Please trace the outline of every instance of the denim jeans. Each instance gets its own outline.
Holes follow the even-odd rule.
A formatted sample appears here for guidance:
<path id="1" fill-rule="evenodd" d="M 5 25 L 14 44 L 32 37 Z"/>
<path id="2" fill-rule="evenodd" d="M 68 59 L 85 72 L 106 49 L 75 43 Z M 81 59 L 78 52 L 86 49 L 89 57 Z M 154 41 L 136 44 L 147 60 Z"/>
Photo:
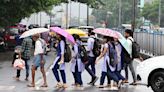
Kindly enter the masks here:
<path id="1" fill-rule="evenodd" d="M 87 71 L 92 77 L 92 79 L 97 76 L 94 74 L 96 73 L 95 66 L 95 62 L 96 58 L 94 57 L 88 57 L 88 62 L 85 66 L 85 68 Z M 91 69 L 88 67 L 91 66 Z"/>

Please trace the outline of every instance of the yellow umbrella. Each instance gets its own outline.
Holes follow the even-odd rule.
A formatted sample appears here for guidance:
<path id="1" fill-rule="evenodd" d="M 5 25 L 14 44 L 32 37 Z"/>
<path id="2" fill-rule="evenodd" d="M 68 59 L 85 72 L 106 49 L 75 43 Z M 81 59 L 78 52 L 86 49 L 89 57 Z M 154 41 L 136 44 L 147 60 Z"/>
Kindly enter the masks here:
<path id="1" fill-rule="evenodd" d="M 67 29 L 66 31 L 71 34 L 76 34 L 80 36 L 88 36 L 86 35 L 88 34 L 83 31 L 79 29 Z"/>

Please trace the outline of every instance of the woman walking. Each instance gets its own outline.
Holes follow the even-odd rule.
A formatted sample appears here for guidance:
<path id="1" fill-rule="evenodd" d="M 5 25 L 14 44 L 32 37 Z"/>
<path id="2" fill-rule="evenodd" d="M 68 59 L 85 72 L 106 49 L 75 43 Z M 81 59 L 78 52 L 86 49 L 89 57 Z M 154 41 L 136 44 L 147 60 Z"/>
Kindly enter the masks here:
<path id="1" fill-rule="evenodd" d="M 119 83 L 119 79 L 115 73 L 114 70 L 115 72 L 116 67 L 115 66 L 111 66 L 110 63 L 111 62 L 110 59 L 112 57 L 108 57 L 110 56 L 109 53 L 111 49 L 110 49 L 112 45 L 110 45 L 110 38 L 106 36 L 104 36 L 104 40 L 103 38 L 105 44 L 104 45 L 103 51 L 102 52 L 98 58 L 96 62 L 97 63 L 103 56 L 104 58 L 102 64 L 102 71 L 100 80 L 100 84 L 99 88 L 104 88 L 103 83 L 104 85 L 105 77 L 107 76 L 111 78 L 109 79 L 116 81 L 118 83 Z"/>
<path id="2" fill-rule="evenodd" d="M 81 43 L 79 35 L 75 35 L 75 33 L 73 36 L 76 42 L 73 47 L 73 50 L 74 54 L 72 58 L 71 67 L 71 71 L 73 75 L 75 82 L 75 84 L 72 84 L 77 87 L 81 87 L 83 84 L 81 75 L 83 71 L 85 68 L 83 62 L 82 63 L 81 58 L 79 53 L 80 53 L 79 45 L 80 47 Z"/>
<path id="3" fill-rule="evenodd" d="M 62 88 L 60 87 L 67 88 L 66 81 L 65 66 L 64 59 L 64 55 L 66 43 L 65 37 L 62 36 L 58 34 L 56 35 L 59 41 L 57 47 L 57 56 L 55 60 L 53 65 L 54 65 L 52 69 L 54 75 L 57 81 L 56 88 Z M 59 71 L 60 71 L 63 83 L 63 85 L 61 82 L 59 76 Z"/>

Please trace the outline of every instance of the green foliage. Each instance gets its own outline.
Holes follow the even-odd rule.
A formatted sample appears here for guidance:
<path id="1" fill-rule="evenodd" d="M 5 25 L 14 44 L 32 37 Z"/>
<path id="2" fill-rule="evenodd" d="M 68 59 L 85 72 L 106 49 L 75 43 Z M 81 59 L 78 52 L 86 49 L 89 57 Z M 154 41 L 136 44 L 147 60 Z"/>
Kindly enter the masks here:
<path id="1" fill-rule="evenodd" d="M 2 27 L 6 27 L 12 25 L 16 23 L 19 23 L 21 20 L 22 19 L 26 17 L 29 17 L 32 13 L 36 13 L 42 11 L 47 11 L 51 9 L 55 5 L 57 5 L 63 2 L 66 2 L 66 0 L 0 0 L 0 26 Z"/>
<path id="2" fill-rule="evenodd" d="M 103 21 L 107 21 L 107 27 L 118 27 L 119 15 L 119 0 L 102 0 L 102 1 L 105 5 L 99 7 L 99 9 L 95 9 L 92 13 L 92 16 L 93 14 L 96 18 L 98 23 L 101 23 Z M 132 0 L 122 0 L 122 9 L 121 7 L 122 13 L 121 11 L 122 15 L 122 23 L 131 23 L 132 15 L 132 2 L 133 4 Z M 109 11 L 113 13 L 111 14 L 108 16 L 107 17 L 107 12 L 109 12 Z"/>
<path id="3" fill-rule="evenodd" d="M 68 0 L 0 0 L 0 26 L 2 27 L 6 27 L 12 25 L 16 23 L 19 23 L 21 20 L 22 19 L 26 17 L 31 17 L 29 16 L 33 13 L 36 13 L 42 11 L 44 11 L 48 13 L 49 11 L 50 10 L 51 10 L 54 5 L 57 5 L 61 3 L 68 3 Z M 91 7 L 98 6 L 98 4 L 103 3 L 99 1 L 101 0 L 78 0 L 78 3 L 79 2 L 87 4 L 91 6 Z M 77 1 L 77 0 L 71 0 L 73 1 Z"/>
<path id="4" fill-rule="evenodd" d="M 145 4 L 145 7 L 143 9 L 142 16 L 146 17 L 145 18 L 145 19 L 150 20 L 153 24 L 157 25 L 155 24 L 158 24 L 159 10 L 159 0 L 155 0 L 151 3 L 149 3 Z M 161 9 L 161 26 L 164 26 L 164 21 L 163 16 L 164 18 L 164 12 L 163 14 L 164 10 L 164 7 L 163 6 L 164 2 L 161 2 L 161 6 L 162 4 Z M 164 0 L 160 0 L 162 1 Z"/>

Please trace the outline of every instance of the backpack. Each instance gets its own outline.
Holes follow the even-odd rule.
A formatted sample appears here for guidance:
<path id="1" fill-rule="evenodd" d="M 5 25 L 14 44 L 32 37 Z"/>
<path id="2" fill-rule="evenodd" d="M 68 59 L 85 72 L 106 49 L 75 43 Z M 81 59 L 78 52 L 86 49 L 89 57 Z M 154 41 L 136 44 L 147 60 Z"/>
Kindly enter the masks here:
<path id="1" fill-rule="evenodd" d="M 98 57 L 100 54 L 101 53 L 100 48 L 100 44 L 98 40 L 99 39 L 93 38 L 94 39 L 93 50 L 92 50 L 95 57 Z"/>
<path id="2" fill-rule="evenodd" d="M 109 56 L 110 60 L 110 64 L 113 68 L 116 64 L 117 60 L 117 53 L 114 47 L 114 46 L 109 44 L 108 47 L 109 45 Z"/>
<path id="3" fill-rule="evenodd" d="M 64 57 L 64 62 L 69 63 L 72 58 L 71 50 L 68 44 L 65 44 L 65 48 Z"/>
<path id="4" fill-rule="evenodd" d="M 39 41 L 40 41 L 42 45 L 42 49 L 45 51 L 42 53 L 46 55 L 47 53 L 46 48 L 47 50 L 47 47 L 46 43 L 43 39 L 39 39 Z"/>
<path id="5" fill-rule="evenodd" d="M 84 63 L 88 61 L 88 55 L 85 47 L 83 46 L 85 45 L 78 45 L 79 56 L 80 56 L 82 62 Z"/>
<path id="6" fill-rule="evenodd" d="M 127 52 L 123 46 L 122 47 L 122 51 L 121 56 L 124 63 L 129 64 L 132 60 L 132 58 L 131 58 L 129 53 Z"/>
<path id="7" fill-rule="evenodd" d="M 133 41 L 130 39 L 132 42 L 132 58 L 139 58 L 140 56 L 140 45 L 135 41 Z"/>

